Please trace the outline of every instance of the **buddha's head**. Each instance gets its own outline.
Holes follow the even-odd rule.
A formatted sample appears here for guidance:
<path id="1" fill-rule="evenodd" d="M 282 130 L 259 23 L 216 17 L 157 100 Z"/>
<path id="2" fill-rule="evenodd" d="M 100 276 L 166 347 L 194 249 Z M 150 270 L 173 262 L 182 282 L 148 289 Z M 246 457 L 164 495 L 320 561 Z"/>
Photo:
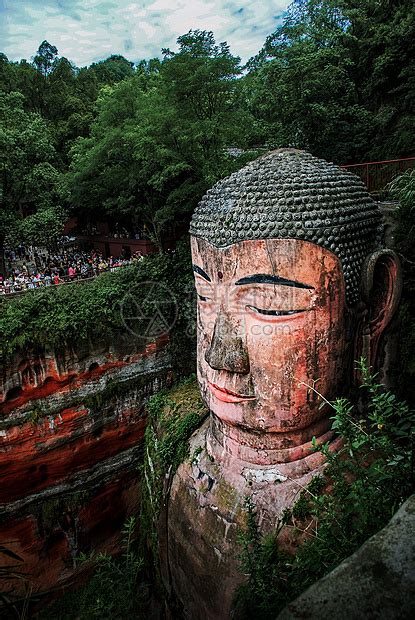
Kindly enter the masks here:
<path id="1" fill-rule="evenodd" d="M 270 433 L 301 434 L 307 428 L 315 435 L 326 417 L 320 398 L 331 399 L 345 392 L 351 383 L 354 361 L 363 353 L 374 363 L 379 338 L 394 312 L 398 297 L 398 266 L 393 252 L 381 249 L 381 213 L 358 178 L 346 171 L 301 151 L 285 149 L 261 157 L 215 185 L 201 201 L 193 217 L 190 230 L 198 303 L 198 378 L 202 395 L 212 413 L 225 424 L 258 434 Z"/>

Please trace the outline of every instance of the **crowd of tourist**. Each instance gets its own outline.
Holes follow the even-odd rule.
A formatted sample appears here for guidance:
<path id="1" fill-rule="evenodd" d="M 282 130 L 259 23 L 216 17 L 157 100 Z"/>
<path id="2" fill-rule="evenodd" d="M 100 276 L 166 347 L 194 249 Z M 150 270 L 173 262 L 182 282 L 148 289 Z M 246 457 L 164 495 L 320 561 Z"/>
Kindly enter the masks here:
<path id="1" fill-rule="evenodd" d="M 106 271 L 113 271 L 119 268 L 133 263 L 143 257 L 138 251 L 130 257 L 114 257 L 104 258 L 101 252 L 94 250 L 88 252 L 75 247 L 61 249 L 53 253 L 41 248 L 25 248 L 21 246 L 15 250 L 7 250 L 6 255 L 6 263 L 8 267 L 8 273 L 7 277 L 0 276 L 0 295 L 14 294 L 42 287 L 54 286 L 66 283 L 95 277 Z"/>

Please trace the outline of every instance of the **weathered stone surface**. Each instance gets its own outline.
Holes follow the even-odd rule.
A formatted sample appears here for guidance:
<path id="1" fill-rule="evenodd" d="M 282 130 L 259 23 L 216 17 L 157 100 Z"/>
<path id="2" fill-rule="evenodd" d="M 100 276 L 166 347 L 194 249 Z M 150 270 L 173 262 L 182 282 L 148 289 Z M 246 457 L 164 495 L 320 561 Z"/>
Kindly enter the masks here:
<path id="1" fill-rule="evenodd" d="M 170 366 L 165 347 L 168 341 L 164 336 L 139 348 L 135 340 L 122 334 L 118 339 L 60 351 L 23 352 L 2 365 L 0 376 L 0 539 L 24 561 L 19 567 L 34 592 L 41 592 L 75 579 L 79 571 L 74 559 L 82 552 L 115 551 L 123 524 L 128 516 L 136 514 L 139 500 L 139 485 L 137 464 L 141 456 L 146 421 L 144 408 L 147 398 L 170 381 Z M 19 580 L 13 583 L 0 584 L 0 588 L 13 587 L 16 593 L 23 592 L 26 582 Z"/>
<path id="2" fill-rule="evenodd" d="M 286 456 L 284 449 L 295 452 L 295 448 L 328 431 L 331 424 L 317 392 L 329 399 L 340 395 L 350 381 L 350 354 L 353 344 L 350 337 L 352 318 L 345 310 L 345 288 L 340 262 L 332 253 L 312 243 L 293 239 L 244 241 L 219 250 L 203 239 L 191 239 L 192 258 L 195 265 L 201 267 L 211 282 L 195 273 L 196 289 L 198 294 L 197 363 L 198 378 L 202 396 L 211 411 L 229 427 L 223 431 L 230 441 L 241 444 L 241 460 L 268 463 L 301 458 L 301 454 Z M 259 280 L 273 277 L 274 281 L 263 283 Z M 317 391 L 311 389 L 318 379 Z"/>
<path id="3" fill-rule="evenodd" d="M 246 529 L 246 509 L 244 505 L 246 498 L 250 498 L 255 505 L 261 532 L 266 533 L 273 531 L 284 509 L 293 505 L 304 487 L 323 465 L 322 455 L 310 452 L 304 458 L 293 463 L 279 463 L 273 466 L 246 462 L 234 455 L 225 452 L 215 458 L 209 442 L 209 425 L 215 422 L 210 418 L 190 440 L 191 459 L 180 466 L 173 479 L 167 506 L 168 518 L 167 522 L 168 564 L 162 564 L 163 577 L 169 591 L 173 591 L 183 605 L 184 617 L 194 620 L 214 620 L 232 617 L 232 607 L 236 589 L 246 578 L 241 572 L 238 557 L 242 549 L 237 535 Z M 285 549 L 294 549 L 298 541 L 298 535 L 294 532 L 284 540 Z"/>
<path id="4" fill-rule="evenodd" d="M 291 507 L 300 491 L 324 465 L 321 453 L 312 453 L 312 438 L 338 449 L 330 425 L 328 400 L 348 394 L 357 381 L 353 363 L 363 355 L 376 370 L 379 340 L 397 308 L 400 291 L 400 265 L 393 251 L 379 248 L 381 213 L 355 176 L 303 152 L 285 149 L 267 154 L 217 184 L 203 197 L 191 223 L 192 258 L 198 299 L 197 360 L 198 379 L 203 400 L 210 411 L 210 425 L 197 432 L 191 441 L 192 463 L 182 463 L 172 481 L 167 510 L 168 533 L 167 562 L 163 561 L 165 585 L 181 601 L 186 619 L 229 618 L 235 587 L 243 578 L 238 567 L 237 529 L 244 523 L 243 501 L 248 496 L 257 510 L 259 530 L 264 534 L 276 528 L 285 508 Z M 285 548 L 290 551 L 297 541 L 286 540 Z"/>
<path id="5" fill-rule="evenodd" d="M 401 379 L 399 375 L 401 366 L 400 359 L 400 340 L 402 315 L 398 312 L 392 320 L 388 330 L 384 333 L 380 342 L 379 351 L 379 376 L 380 382 L 386 386 L 389 390 L 396 391 L 399 387 Z M 399 203 L 395 202 L 379 202 L 378 205 L 383 216 L 384 230 L 383 245 L 389 248 L 396 250 L 396 243 L 395 238 L 398 220 L 396 216 L 399 208 Z"/>
<path id="6" fill-rule="evenodd" d="M 415 617 L 415 494 L 399 510 L 386 527 L 368 541 L 354 554 L 343 562 L 333 571 L 308 589 L 280 613 L 278 620 L 376 620 L 408 620 Z"/>
<path id="7" fill-rule="evenodd" d="M 27 586 L 32 587 L 34 594 L 53 591 L 67 584 L 74 584 L 81 576 L 83 568 L 76 560 L 81 552 L 88 553 L 115 553 L 119 548 L 120 531 L 127 518 L 133 514 L 137 514 L 140 498 L 140 486 L 137 468 L 129 467 L 127 462 L 121 470 L 111 470 L 108 481 L 103 477 L 95 482 L 95 486 L 86 484 L 73 489 L 71 483 L 49 490 L 49 495 L 41 495 L 27 507 L 15 512 L 7 519 L 0 523 L 0 540 L 23 559 L 22 564 L 1 555 L 1 566 L 14 565 L 17 570 L 21 571 L 23 578 L 15 581 L 0 582 L 0 586 L 3 592 L 23 593 Z"/>

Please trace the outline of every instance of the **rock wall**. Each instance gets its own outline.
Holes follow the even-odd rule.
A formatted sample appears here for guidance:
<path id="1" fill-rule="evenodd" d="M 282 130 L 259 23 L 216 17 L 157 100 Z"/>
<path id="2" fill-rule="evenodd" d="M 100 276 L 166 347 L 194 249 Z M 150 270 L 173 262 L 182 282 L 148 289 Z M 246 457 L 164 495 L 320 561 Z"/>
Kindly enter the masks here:
<path id="1" fill-rule="evenodd" d="M 330 573 L 309 588 L 279 614 L 278 620 L 327 620 L 335 618 L 339 620 L 364 620 L 368 619 L 387 620 L 402 620 L 415 617 L 415 496 L 411 496 L 404 504 L 386 527 L 362 545 L 362 547 Z"/>
<path id="2" fill-rule="evenodd" d="M 129 515 L 138 513 L 140 490 L 138 471 L 146 422 L 143 406 L 148 398 L 171 381 L 170 365 L 166 350 L 167 338 L 163 337 L 140 348 L 132 337 L 121 333 L 110 341 L 69 348 L 59 351 L 21 352 L 0 366 L 0 542 L 23 559 L 16 568 L 25 575 L 25 579 L 10 583 L 0 583 L 0 590 L 13 589 L 17 595 L 29 587 L 35 592 L 45 592 L 75 580 L 79 572 L 76 559 L 81 552 L 113 552 L 117 549 L 121 527 Z M 16 564 L 16 560 L 0 555 L 0 565 Z"/>

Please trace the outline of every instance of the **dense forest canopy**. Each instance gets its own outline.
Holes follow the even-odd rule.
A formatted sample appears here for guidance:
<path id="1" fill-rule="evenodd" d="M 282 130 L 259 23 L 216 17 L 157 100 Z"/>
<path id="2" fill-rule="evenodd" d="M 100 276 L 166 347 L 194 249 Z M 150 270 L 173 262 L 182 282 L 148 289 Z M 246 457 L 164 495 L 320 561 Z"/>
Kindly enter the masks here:
<path id="1" fill-rule="evenodd" d="M 345 163 L 412 156 L 415 101 L 415 6 L 412 0 L 295 0 L 290 6 L 280 27 L 270 34 L 259 53 L 244 66 L 225 43 L 217 43 L 212 32 L 192 30 L 178 38 L 178 51 L 162 50 L 161 58 L 133 63 L 118 54 L 81 69 L 60 55 L 54 45 L 44 40 L 31 61 L 12 62 L 0 53 L 0 141 L 1 147 L 0 216 L 0 246 L 6 239 L 41 242 L 47 229 L 49 239 L 60 232 L 66 214 L 75 214 L 83 222 L 99 219 L 121 222 L 145 223 L 154 241 L 159 244 L 165 230 L 186 221 L 204 191 L 221 177 L 238 168 L 263 149 L 293 146 L 338 163 Z"/>

